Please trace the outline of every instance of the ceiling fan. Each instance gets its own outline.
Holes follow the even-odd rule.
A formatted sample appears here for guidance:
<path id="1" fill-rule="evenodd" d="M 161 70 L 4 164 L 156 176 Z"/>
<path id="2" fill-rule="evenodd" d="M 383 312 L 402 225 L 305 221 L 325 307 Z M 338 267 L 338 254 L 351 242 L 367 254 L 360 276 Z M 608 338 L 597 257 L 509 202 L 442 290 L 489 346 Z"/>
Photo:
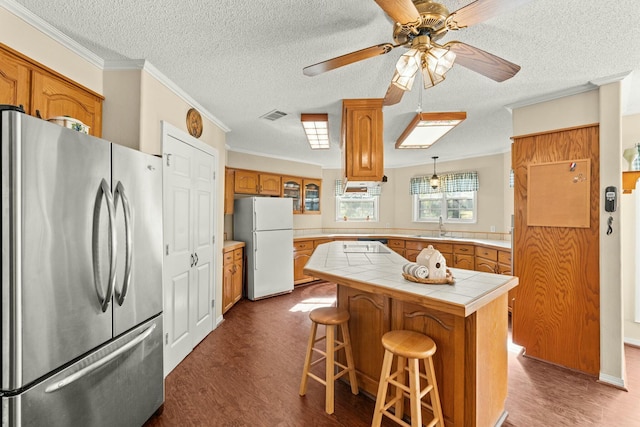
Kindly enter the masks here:
<path id="1" fill-rule="evenodd" d="M 309 77 L 369 58 L 385 54 L 397 47 L 409 47 L 408 51 L 399 58 L 391 83 L 386 93 L 383 105 L 393 105 L 400 101 L 405 91 L 409 91 L 419 70 L 422 74 L 424 87 L 429 88 L 443 81 L 445 73 L 451 68 L 454 62 L 498 82 L 511 78 L 520 70 L 520 66 L 475 47 L 458 41 L 450 41 L 443 45 L 436 43 L 450 30 L 458 30 L 481 22 L 494 16 L 524 4 L 532 0 L 477 0 L 451 13 L 443 5 L 432 0 L 374 0 L 395 23 L 393 33 L 394 43 L 383 43 L 333 58 L 304 68 L 303 73 Z"/>

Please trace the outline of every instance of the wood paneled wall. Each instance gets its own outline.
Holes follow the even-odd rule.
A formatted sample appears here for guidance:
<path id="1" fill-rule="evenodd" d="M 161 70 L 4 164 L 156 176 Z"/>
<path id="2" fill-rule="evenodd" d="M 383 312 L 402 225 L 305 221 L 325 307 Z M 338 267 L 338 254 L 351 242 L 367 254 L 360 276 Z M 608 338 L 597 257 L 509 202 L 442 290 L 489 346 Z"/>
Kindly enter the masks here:
<path id="1" fill-rule="evenodd" d="M 519 286 L 514 289 L 513 326 L 513 341 L 526 348 L 527 355 L 594 375 L 599 374 L 600 360 L 599 250 L 599 128 L 596 124 L 585 127 L 566 129 L 545 133 L 515 137 L 512 150 L 512 165 L 515 173 L 514 202 L 514 274 L 520 278 Z M 590 158 L 590 228 L 582 228 L 527 226 L 527 165 L 532 164 L 567 160 L 567 168 L 572 160 Z M 555 200 L 551 199 L 547 202 L 552 205 Z M 569 209 L 565 215 L 574 214 Z"/>

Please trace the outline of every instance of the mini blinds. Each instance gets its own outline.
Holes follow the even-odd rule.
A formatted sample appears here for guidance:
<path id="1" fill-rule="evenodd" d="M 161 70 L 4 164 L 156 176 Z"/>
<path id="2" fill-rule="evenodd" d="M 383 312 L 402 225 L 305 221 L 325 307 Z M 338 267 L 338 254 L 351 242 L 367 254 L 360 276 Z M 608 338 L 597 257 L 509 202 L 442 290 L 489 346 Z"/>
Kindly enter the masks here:
<path id="1" fill-rule="evenodd" d="M 477 191 L 479 187 L 477 172 L 464 172 L 460 173 L 440 174 L 440 185 L 435 189 L 431 188 L 430 176 L 421 176 L 412 178 L 410 184 L 410 194 L 426 194 L 446 192 L 456 192 Z"/>
<path id="2" fill-rule="evenodd" d="M 367 192 L 343 192 L 342 184 L 342 180 L 336 180 L 335 193 L 336 196 L 355 198 L 361 198 L 375 196 L 381 196 L 381 188 L 379 185 L 367 188 Z"/>

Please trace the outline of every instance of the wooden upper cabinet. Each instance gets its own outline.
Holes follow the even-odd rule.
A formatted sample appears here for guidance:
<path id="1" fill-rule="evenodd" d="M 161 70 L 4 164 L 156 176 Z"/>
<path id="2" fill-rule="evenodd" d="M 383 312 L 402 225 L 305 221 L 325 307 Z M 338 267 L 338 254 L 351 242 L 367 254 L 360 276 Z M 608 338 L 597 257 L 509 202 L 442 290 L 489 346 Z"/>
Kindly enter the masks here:
<path id="1" fill-rule="evenodd" d="M 225 182 L 224 205 L 224 215 L 233 214 L 234 210 L 234 189 L 235 175 L 234 170 L 229 168 L 225 168 Z"/>
<path id="2" fill-rule="evenodd" d="M 84 87 L 35 61 L 4 45 L 0 44 L 0 104 L 23 105 L 26 114 L 47 119 L 58 116 L 67 116 L 79 120 L 90 127 L 89 134 L 100 137 L 102 134 L 102 102 L 104 97 Z"/>
<path id="3" fill-rule="evenodd" d="M 302 178 L 285 176 L 282 179 L 282 191 L 281 196 L 285 198 L 291 198 L 293 206 L 293 213 L 298 214 L 302 213 L 302 207 L 301 203 L 302 199 Z"/>
<path id="4" fill-rule="evenodd" d="M 31 107 L 32 113 L 38 111 L 43 119 L 59 116 L 69 116 L 79 120 L 90 127 L 89 134 L 96 136 L 101 136 L 102 126 L 102 102 L 101 98 L 86 91 L 74 86 L 55 76 L 34 70 L 32 74 L 32 88 Z"/>
<path id="5" fill-rule="evenodd" d="M 384 174 L 383 165 L 384 148 L 383 143 L 383 126 L 382 99 L 343 99 L 343 105 L 341 134 L 342 158 L 344 178 L 348 181 L 381 181 Z"/>
<path id="6" fill-rule="evenodd" d="M 14 56 L 0 49 L 0 104 L 18 105 L 22 105 L 26 112 L 30 110 L 30 96 L 31 76 L 30 69 L 23 61 L 18 59 Z"/>
<path id="7" fill-rule="evenodd" d="M 260 173 L 259 176 L 259 189 L 258 187 L 259 194 L 263 195 L 280 196 L 281 194 L 281 176 L 279 175 Z"/>
<path id="8" fill-rule="evenodd" d="M 235 169 L 234 191 L 235 193 L 244 194 L 277 196 L 281 196 L 281 179 L 280 175 L 268 174 L 255 171 Z"/>
<path id="9" fill-rule="evenodd" d="M 246 194 L 258 194 L 258 184 L 259 186 L 258 178 L 259 174 L 254 171 L 239 170 L 235 170 L 234 191 L 235 193 Z"/>
<path id="10" fill-rule="evenodd" d="M 303 210 L 305 214 L 320 214 L 321 212 L 320 208 L 321 186 L 321 180 L 315 180 L 303 179 L 304 203 Z"/>

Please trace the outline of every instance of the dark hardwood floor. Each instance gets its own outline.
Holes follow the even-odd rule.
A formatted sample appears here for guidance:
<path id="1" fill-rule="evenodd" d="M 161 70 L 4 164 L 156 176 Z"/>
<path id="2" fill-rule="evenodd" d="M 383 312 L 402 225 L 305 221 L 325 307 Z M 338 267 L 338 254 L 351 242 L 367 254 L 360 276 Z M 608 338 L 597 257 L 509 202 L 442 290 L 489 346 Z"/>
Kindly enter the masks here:
<path id="1" fill-rule="evenodd" d="M 370 425 L 375 402 L 364 394 L 353 396 L 348 386 L 339 380 L 336 384 L 335 412 L 331 416 L 324 413 L 324 386 L 310 380 L 306 396 L 300 398 L 298 391 L 310 325 L 307 312 L 319 305 L 330 305 L 335 299 L 335 284 L 321 283 L 296 288 L 293 293 L 255 302 L 242 300 L 225 315 L 225 321 L 194 349 L 192 353 L 166 377 L 164 411 L 147 422 L 144 427 L 169 426 L 283 426 L 343 426 L 354 427 Z M 521 356 L 514 348 L 509 354 L 509 388 L 506 406 L 509 415 L 504 426 L 604 426 L 627 427 L 640 426 L 640 348 L 625 347 L 628 377 L 626 392 L 597 382 L 596 378 Z M 383 426 L 397 425 L 384 417 Z"/>

